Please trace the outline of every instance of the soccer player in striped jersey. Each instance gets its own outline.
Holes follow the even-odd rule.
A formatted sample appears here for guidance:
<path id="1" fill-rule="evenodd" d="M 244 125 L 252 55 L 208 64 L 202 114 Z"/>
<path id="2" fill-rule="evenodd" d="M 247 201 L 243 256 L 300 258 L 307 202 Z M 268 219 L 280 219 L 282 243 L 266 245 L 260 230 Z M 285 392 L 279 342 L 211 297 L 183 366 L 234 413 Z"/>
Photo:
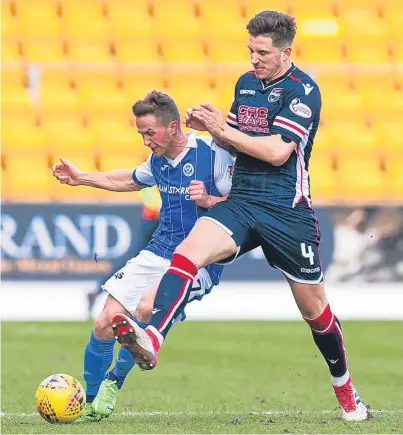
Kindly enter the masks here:
<path id="1" fill-rule="evenodd" d="M 87 406 L 81 421 L 97 421 L 111 414 L 115 407 L 117 395 L 127 375 L 134 365 L 134 361 L 129 351 L 121 346 L 114 369 L 106 373 L 113 360 L 115 337 L 111 325 L 113 316 L 117 313 L 123 313 L 131 318 L 134 314 L 144 322 L 151 314 L 157 285 L 169 266 L 171 258 L 176 248 L 187 236 L 197 220 L 211 206 L 226 199 L 231 187 L 234 159 L 228 152 L 216 146 L 211 137 L 196 137 L 195 131 L 185 134 L 181 131 L 179 110 L 172 98 L 165 94 L 154 91 L 132 106 L 138 131 L 142 136 L 145 144 L 152 152 L 146 161 L 134 170 L 125 169 L 102 173 L 85 173 L 64 159 L 53 167 L 53 175 L 62 183 L 72 186 L 84 185 L 119 192 L 132 192 L 156 185 L 161 195 L 160 223 L 147 246 L 135 257 L 131 259 L 102 286 L 109 293 L 102 312 L 96 320 L 84 356 L 84 378 L 86 382 Z M 213 264 L 199 269 L 191 283 L 189 301 L 199 300 L 219 283 L 223 266 Z M 185 319 L 183 308 L 175 316 L 174 323 Z"/>
<path id="2" fill-rule="evenodd" d="M 136 325 L 126 328 L 119 316 L 115 318 L 120 342 L 125 342 L 136 360 L 149 370 L 155 366 L 159 348 L 169 330 L 172 320 L 187 302 L 191 282 L 199 268 L 234 254 L 253 238 L 258 238 L 270 265 L 282 271 L 290 286 L 301 314 L 310 327 L 315 341 L 330 370 L 332 386 L 341 408 L 343 418 L 347 420 L 364 420 L 368 418 L 368 411 L 353 386 L 348 368 L 340 322 L 332 312 L 325 293 L 319 247 L 320 235 L 317 220 L 311 207 L 308 166 L 314 138 L 319 124 L 321 104 L 320 92 L 316 83 L 290 61 L 291 47 L 296 31 L 295 21 L 291 16 L 274 11 L 263 11 L 250 20 L 247 26 L 249 34 L 249 49 L 253 70 L 241 76 L 235 87 L 234 101 L 226 122 L 218 110 L 206 103 L 189 110 L 186 117 L 187 125 L 199 130 L 208 130 L 217 142 L 236 148 L 237 156 L 231 193 L 226 201 L 214 206 L 197 223 L 186 240 L 178 246 L 167 272 L 161 280 L 154 304 L 158 311 L 153 314 L 145 331 Z M 170 301 L 162 296 L 169 291 Z"/>

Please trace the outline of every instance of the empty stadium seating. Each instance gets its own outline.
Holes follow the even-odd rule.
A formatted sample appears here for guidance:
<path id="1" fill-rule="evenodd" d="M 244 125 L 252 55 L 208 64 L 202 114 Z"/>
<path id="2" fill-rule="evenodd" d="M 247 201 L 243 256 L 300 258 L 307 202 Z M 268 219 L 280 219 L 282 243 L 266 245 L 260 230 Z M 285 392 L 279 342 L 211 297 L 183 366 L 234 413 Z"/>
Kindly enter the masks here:
<path id="1" fill-rule="evenodd" d="M 167 1 L 163 0 L 3 0 L 2 5 L 2 135 L 3 199 L 9 201 L 74 201 L 79 200 L 136 201 L 137 194 L 118 195 L 86 188 L 72 189 L 55 183 L 50 172 L 51 163 L 62 155 L 88 170 L 109 170 L 121 167 L 133 168 L 142 161 L 144 152 L 141 136 L 137 133 L 130 107 L 152 89 L 163 90 L 174 97 L 183 113 L 186 108 L 208 100 L 226 113 L 230 107 L 237 78 L 250 68 L 246 23 L 256 13 L 267 8 L 283 11 L 296 17 L 298 30 L 291 58 L 317 80 L 322 94 L 322 123 L 315 142 L 310 170 L 314 202 L 344 202 L 403 201 L 403 49 L 402 2 L 398 0 L 326 0 L 311 3 L 301 0 L 188 0 Z M 29 182 L 16 174 L 31 173 Z"/>

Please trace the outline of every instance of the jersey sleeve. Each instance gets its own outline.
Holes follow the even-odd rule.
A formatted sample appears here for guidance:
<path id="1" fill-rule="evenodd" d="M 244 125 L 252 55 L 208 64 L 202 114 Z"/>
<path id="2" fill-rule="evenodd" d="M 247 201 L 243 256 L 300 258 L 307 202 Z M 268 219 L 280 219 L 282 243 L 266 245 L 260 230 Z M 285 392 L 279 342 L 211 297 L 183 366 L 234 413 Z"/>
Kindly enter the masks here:
<path id="1" fill-rule="evenodd" d="M 219 193 L 223 196 L 225 196 L 229 194 L 232 184 L 232 175 L 235 161 L 232 155 L 227 151 L 219 147 L 214 143 L 216 154 L 215 152 L 214 175 L 214 179 L 215 185 Z"/>
<path id="2" fill-rule="evenodd" d="M 231 108 L 227 116 L 226 121 L 228 125 L 234 128 L 239 129 L 238 116 L 238 104 L 237 97 L 238 93 L 239 79 L 235 87 L 234 94 L 234 99 L 232 103 Z"/>
<path id="3" fill-rule="evenodd" d="M 296 91 L 292 92 L 286 97 L 284 106 L 276 116 L 271 130 L 271 134 L 280 134 L 297 143 L 304 139 L 309 133 L 313 119 L 318 119 L 321 107 L 321 99 L 319 89 L 314 85 L 299 83 Z"/>
<path id="4" fill-rule="evenodd" d="M 151 153 L 147 160 L 135 169 L 132 174 L 133 181 L 137 184 L 147 186 L 152 186 L 156 184 L 152 171 L 151 167 L 151 163 L 153 156 Z"/>

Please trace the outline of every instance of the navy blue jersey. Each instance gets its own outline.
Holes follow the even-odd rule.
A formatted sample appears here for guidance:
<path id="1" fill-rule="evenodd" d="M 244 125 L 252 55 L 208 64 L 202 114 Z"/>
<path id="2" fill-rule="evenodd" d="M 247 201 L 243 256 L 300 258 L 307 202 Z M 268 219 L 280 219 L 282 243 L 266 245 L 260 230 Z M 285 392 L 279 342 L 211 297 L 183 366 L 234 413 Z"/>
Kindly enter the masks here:
<path id="1" fill-rule="evenodd" d="M 321 97 L 317 84 L 304 72 L 292 65 L 286 74 L 271 82 L 267 83 L 258 79 L 252 71 L 243 74 L 238 81 L 235 88 L 235 97 L 226 121 L 230 126 L 238 129 L 249 136 L 262 136 L 279 134 L 295 142 L 297 146 L 286 163 L 278 167 L 245 154 L 238 152 L 233 179 L 233 184 L 230 196 L 237 197 L 293 207 L 304 198 L 310 206 L 311 203 L 308 170 L 309 159 L 311 154 L 313 142 L 320 121 Z"/>
<path id="2" fill-rule="evenodd" d="M 198 207 L 194 201 L 190 200 L 189 190 L 190 180 L 196 180 L 203 181 L 209 194 L 215 196 L 225 196 L 230 192 L 234 161 L 233 157 L 226 151 L 216 146 L 211 137 L 197 137 L 194 131 L 188 134 L 188 141 L 186 149 L 177 157 L 173 160 L 164 157 L 160 158 L 151 153 L 147 161 L 133 171 L 133 180 L 140 185 L 150 186 L 157 185 L 159 189 L 162 201 L 160 213 L 160 224 L 146 248 L 162 258 L 171 259 L 176 248 L 187 236 L 197 220 L 206 210 Z M 213 283 L 217 284 L 222 271 L 222 266 L 212 265 L 205 268 L 209 271 Z"/>

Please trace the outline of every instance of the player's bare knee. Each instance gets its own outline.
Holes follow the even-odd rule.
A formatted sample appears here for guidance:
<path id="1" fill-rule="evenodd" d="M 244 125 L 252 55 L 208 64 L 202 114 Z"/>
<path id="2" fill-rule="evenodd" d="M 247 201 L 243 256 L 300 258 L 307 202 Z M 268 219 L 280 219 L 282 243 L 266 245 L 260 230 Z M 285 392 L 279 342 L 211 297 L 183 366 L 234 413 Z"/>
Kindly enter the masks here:
<path id="1" fill-rule="evenodd" d="M 148 322 L 151 317 L 153 308 L 153 305 L 151 301 L 144 300 L 140 300 L 140 301 L 136 309 L 135 316 L 140 322 L 144 322 L 144 323 Z"/>
<path id="2" fill-rule="evenodd" d="M 97 338 L 102 339 L 110 339 L 114 338 L 114 335 L 112 327 L 112 316 L 107 312 L 103 311 L 98 317 L 95 321 L 94 326 L 94 333 Z"/>

